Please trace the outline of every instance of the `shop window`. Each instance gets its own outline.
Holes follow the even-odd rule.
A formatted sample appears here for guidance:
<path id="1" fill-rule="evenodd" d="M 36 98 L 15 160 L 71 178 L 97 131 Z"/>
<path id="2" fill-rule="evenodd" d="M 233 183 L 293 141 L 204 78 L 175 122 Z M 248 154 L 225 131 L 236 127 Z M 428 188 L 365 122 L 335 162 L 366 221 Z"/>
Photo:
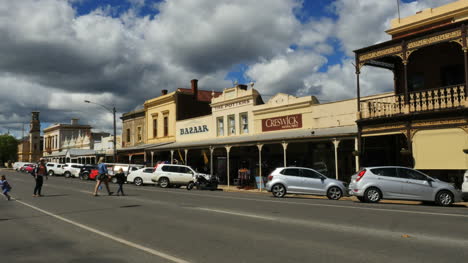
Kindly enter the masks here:
<path id="1" fill-rule="evenodd" d="M 240 116 L 240 130 L 241 134 L 245 134 L 249 133 L 248 124 L 248 117 L 247 113 L 241 113 Z"/>
<path id="2" fill-rule="evenodd" d="M 157 137 L 157 133 L 158 125 L 157 118 L 153 119 L 153 138 L 156 138 Z"/>
<path id="3" fill-rule="evenodd" d="M 126 132 L 126 140 L 129 144 L 131 140 L 130 136 L 132 134 L 130 133 L 130 129 L 127 129 Z"/>
<path id="4" fill-rule="evenodd" d="M 228 135 L 234 135 L 236 134 L 235 125 L 235 115 L 229 115 L 228 118 Z"/>
<path id="5" fill-rule="evenodd" d="M 217 136 L 224 136 L 224 121 L 223 117 L 218 117 L 217 120 Z"/>
<path id="6" fill-rule="evenodd" d="M 142 127 L 140 126 L 138 127 L 137 128 L 137 132 L 138 142 L 141 142 L 142 140 Z"/>

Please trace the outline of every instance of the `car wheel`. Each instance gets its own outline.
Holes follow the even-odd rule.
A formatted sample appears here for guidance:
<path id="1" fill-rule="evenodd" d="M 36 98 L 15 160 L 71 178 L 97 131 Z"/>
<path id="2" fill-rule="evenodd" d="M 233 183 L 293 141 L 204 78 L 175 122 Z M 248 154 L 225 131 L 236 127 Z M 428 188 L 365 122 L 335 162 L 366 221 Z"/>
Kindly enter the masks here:
<path id="1" fill-rule="evenodd" d="M 275 184 L 272 188 L 272 193 L 274 197 L 276 197 L 280 198 L 284 197 L 286 193 L 286 189 L 284 185 L 280 184 Z"/>
<path id="2" fill-rule="evenodd" d="M 194 186 L 194 184 L 195 183 L 191 182 L 187 185 L 186 189 L 187 187 L 187 190 L 192 190 Z"/>
<path id="3" fill-rule="evenodd" d="M 339 187 L 333 186 L 328 189 L 327 194 L 328 199 L 333 200 L 338 200 L 343 196 L 343 192 L 342 191 Z"/>
<path id="4" fill-rule="evenodd" d="M 111 182 L 115 184 L 117 183 L 117 178 L 113 177 L 112 176 Z"/>
<path id="5" fill-rule="evenodd" d="M 164 177 L 162 178 L 160 178 L 159 181 L 159 185 L 161 188 L 165 188 L 169 187 L 170 183 L 168 178 Z"/>
<path id="6" fill-rule="evenodd" d="M 137 176 L 134 180 L 134 184 L 137 186 L 141 186 L 143 185 L 143 181 L 142 178 L 138 177 Z"/>
<path id="7" fill-rule="evenodd" d="M 435 202 L 440 206 L 450 206 L 454 202 L 454 198 L 452 193 L 448 191 L 444 190 L 437 193 Z"/>
<path id="8" fill-rule="evenodd" d="M 49 176 L 54 176 L 54 171 L 52 170 L 51 169 L 48 173 Z"/>
<path id="9" fill-rule="evenodd" d="M 365 202 L 365 198 L 361 196 L 356 196 L 359 201 L 361 202 Z"/>
<path id="10" fill-rule="evenodd" d="M 64 173 L 65 178 L 70 178 L 71 177 L 71 173 L 67 171 L 67 172 Z"/>
<path id="11" fill-rule="evenodd" d="M 364 198 L 365 202 L 374 203 L 375 203 L 379 202 L 382 197 L 380 190 L 374 187 L 371 187 L 367 189 L 364 194 Z"/>
<path id="12" fill-rule="evenodd" d="M 89 180 L 89 174 L 87 173 L 85 173 L 81 176 L 82 180 Z"/>

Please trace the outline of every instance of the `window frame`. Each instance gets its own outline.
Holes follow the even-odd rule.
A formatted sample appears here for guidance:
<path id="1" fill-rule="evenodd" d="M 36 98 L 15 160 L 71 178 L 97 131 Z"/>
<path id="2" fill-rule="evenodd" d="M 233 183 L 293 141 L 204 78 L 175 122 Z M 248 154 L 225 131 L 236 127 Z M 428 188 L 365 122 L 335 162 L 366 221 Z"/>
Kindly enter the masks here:
<path id="1" fill-rule="evenodd" d="M 236 135 L 236 125 L 235 114 L 231 114 L 227 116 L 228 132 L 228 136 L 235 135 Z M 232 123 L 231 121 L 232 119 Z"/>
<path id="2" fill-rule="evenodd" d="M 224 116 L 220 116 L 222 117 L 217 117 L 216 119 L 217 135 L 219 137 L 224 136 L 225 125 L 224 124 Z M 218 125 L 221 123 L 223 125 Z"/>
<path id="3" fill-rule="evenodd" d="M 243 112 L 239 114 L 239 130 L 240 134 L 247 134 L 249 133 L 248 112 Z M 243 121 L 243 117 L 245 117 L 246 123 L 244 124 Z M 246 131 L 244 131 L 244 126 L 245 124 L 246 126 Z"/>

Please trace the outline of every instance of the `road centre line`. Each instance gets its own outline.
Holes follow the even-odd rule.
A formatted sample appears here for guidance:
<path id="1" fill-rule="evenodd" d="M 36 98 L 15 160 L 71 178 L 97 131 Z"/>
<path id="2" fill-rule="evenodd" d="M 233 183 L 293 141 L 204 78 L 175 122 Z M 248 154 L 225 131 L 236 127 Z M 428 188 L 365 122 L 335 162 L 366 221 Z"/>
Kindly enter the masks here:
<path id="1" fill-rule="evenodd" d="M 188 263 L 190 262 L 170 255 L 138 244 L 115 236 L 98 230 L 93 228 L 74 221 L 52 213 L 27 203 L 14 199 L 17 202 L 35 210 L 62 221 L 73 225 L 80 228 L 112 240 L 118 242 L 127 246 L 132 247 L 137 249 L 170 261 L 177 263 Z"/>
<path id="2" fill-rule="evenodd" d="M 269 203 L 276 203 L 292 205 L 299 205 L 319 207 L 343 208 L 348 209 L 368 210 L 375 211 L 387 212 L 402 213 L 423 215 L 455 217 L 468 218 L 468 214 L 455 214 L 443 213 L 420 211 L 413 211 L 397 209 L 390 209 L 374 207 L 364 207 L 350 206 L 327 204 L 314 204 L 310 203 L 294 202 L 274 200 L 269 200 L 249 198 L 228 196 L 211 195 L 190 193 L 179 191 L 158 190 L 144 189 L 136 189 L 132 186 L 132 190 L 153 192 L 156 193 L 161 193 L 161 192 L 180 195 L 198 196 L 208 198 L 230 199 L 235 200 L 240 200 L 260 202 Z M 76 189 L 72 188 L 65 187 L 63 188 L 75 191 L 81 191 Z M 94 185 L 94 183 L 84 182 L 89 185 Z M 61 187 L 55 186 L 50 186 L 57 189 Z"/>

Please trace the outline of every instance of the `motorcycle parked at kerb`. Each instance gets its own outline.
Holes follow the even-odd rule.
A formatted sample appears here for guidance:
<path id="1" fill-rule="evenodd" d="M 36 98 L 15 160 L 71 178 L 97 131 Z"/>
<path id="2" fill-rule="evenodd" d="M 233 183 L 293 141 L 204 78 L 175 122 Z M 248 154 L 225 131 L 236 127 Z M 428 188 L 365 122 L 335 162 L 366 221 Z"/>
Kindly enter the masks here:
<path id="1" fill-rule="evenodd" d="M 206 174 L 196 174 L 194 180 L 195 178 L 194 182 L 190 182 L 187 186 L 187 190 L 191 190 L 195 187 L 199 190 L 209 190 L 213 191 L 218 189 L 219 180 L 217 176 L 213 176 Z"/>

